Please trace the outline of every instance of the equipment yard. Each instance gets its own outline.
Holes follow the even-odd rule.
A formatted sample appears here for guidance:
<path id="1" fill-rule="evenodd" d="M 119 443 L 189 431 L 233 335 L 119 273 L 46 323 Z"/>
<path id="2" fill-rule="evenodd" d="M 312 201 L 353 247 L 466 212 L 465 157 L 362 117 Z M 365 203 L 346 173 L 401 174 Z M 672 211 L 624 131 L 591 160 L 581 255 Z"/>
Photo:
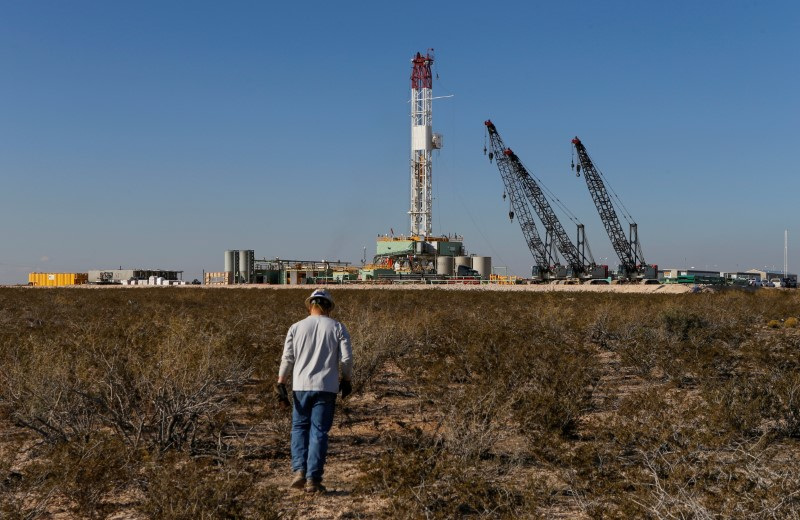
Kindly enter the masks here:
<path id="1" fill-rule="evenodd" d="M 389 287 L 331 288 L 338 304 L 334 313 L 351 331 L 355 362 L 354 395 L 337 406 L 325 479 L 329 493 L 312 497 L 286 488 L 291 476 L 289 449 L 290 412 L 276 404 L 272 391 L 287 328 L 304 314 L 305 287 L 276 290 L 116 287 L 108 290 L 0 288 L 0 515 L 9 518 L 442 518 L 602 518 L 686 517 L 793 518 L 800 515 L 800 430 L 799 293 L 785 290 L 748 290 L 667 294 L 681 286 L 564 286 L 458 287 L 457 293 Z M 654 295 L 618 293 L 652 288 Z"/>

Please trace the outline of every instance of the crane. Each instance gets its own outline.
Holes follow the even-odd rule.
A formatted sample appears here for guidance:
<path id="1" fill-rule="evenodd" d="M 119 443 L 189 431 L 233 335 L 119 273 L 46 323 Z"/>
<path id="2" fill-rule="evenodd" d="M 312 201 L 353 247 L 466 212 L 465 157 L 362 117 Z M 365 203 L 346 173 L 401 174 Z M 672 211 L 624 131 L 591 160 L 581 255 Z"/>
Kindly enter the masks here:
<path id="1" fill-rule="evenodd" d="M 579 160 L 575 174 L 579 175 L 582 167 L 588 188 L 615 251 L 621 262 L 621 273 L 626 279 L 647 278 L 654 278 L 656 267 L 647 265 L 644 258 L 638 236 L 638 225 L 631 219 L 626 218 L 629 222 L 629 237 L 626 236 L 611 199 L 603 181 L 601 173 L 597 170 L 581 140 L 576 136 L 572 141 Z M 624 215 L 629 215 L 623 205 Z"/>
<path id="2" fill-rule="evenodd" d="M 492 150 L 489 154 L 490 163 L 495 158 L 507 193 L 508 193 L 513 210 L 509 210 L 509 217 L 512 221 L 516 214 L 526 242 L 535 262 L 533 275 L 542 278 L 551 273 L 555 258 L 551 247 L 543 242 L 536 227 L 522 184 L 518 179 L 517 174 L 513 169 L 510 157 L 513 153 L 505 147 L 497 134 L 492 122 L 488 119 L 485 123 L 491 138 Z"/>
<path id="3" fill-rule="evenodd" d="M 519 158 L 511 149 L 506 147 L 495 126 L 491 121 L 487 119 L 485 123 L 488 132 L 493 153 L 498 158 L 497 165 L 504 179 L 508 178 L 521 187 L 522 191 L 533 206 L 546 231 L 545 242 L 545 247 L 551 249 L 554 244 L 571 270 L 573 276 L 579 277 L 591 274 L 595 264 L 590 252 L 586 255 L 584 227 L 578 222 L 578 247 L 571 241 L 540 186 L 524 166 Z"/>

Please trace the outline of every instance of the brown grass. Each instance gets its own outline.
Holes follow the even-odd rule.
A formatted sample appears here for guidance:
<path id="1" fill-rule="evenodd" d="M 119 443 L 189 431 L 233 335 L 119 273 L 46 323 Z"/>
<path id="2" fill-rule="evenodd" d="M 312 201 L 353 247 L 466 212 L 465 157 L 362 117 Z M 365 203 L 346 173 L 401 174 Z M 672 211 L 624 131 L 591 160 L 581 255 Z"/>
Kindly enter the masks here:
<path id="1" fill-rule="evenodd" d="M 287 326 L 304 316 L 305 290 L 32 290 L 0 288 L 0 515 L 9 518 L 268 518 L 442 518 L 463 517 L 486 518 L 674 518 L 788 518 L 800 516 L 800 448 L 800 334 L 785 318 L 799 315 L 800 294 L 793 291 L 650 294 L 333 289 L 339 317 L 352 332 L 356 361 L 355 396 L 338 405 L 326 478 L 331 494 L 311 499 L 285 489 L 289 474 L 289 416 L 270 397 Z"/>

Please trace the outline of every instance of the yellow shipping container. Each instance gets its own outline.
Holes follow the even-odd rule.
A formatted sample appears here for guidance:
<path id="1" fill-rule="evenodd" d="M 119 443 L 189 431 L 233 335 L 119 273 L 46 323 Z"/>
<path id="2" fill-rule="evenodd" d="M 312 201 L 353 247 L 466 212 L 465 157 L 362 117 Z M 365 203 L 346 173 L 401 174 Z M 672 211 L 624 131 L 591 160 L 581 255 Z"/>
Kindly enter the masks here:
<path id="1" fill-rule="evenodd" d="M 29 273 L 29 285 L 38 286 L 46 286 L 53 287 L 86 284 L 88 281 L 88 273 Z"/>

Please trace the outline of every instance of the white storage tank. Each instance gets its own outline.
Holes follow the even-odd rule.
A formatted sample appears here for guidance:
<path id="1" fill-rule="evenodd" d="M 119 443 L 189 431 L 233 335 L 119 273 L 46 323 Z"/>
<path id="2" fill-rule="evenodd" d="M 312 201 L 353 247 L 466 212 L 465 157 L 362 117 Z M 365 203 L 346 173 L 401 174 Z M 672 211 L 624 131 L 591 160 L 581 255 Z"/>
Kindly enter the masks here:
<path id="1" fill-rule="evenodd" d="M 477 271 L 480 275 L 483 280 L 488 280 L 492 271 L 491 257 L 479 256 L 473 256 L 472 259 L 472 268 Z"/>
<path id="2" fill-rule="evenodd" d="M 254 265 L 254 250 L 239 250 L 239 270 L 240 278 L 243 283 L 250 283 L 250 281 Z"/>
<path id="3" fill-rule="evenodd" d="M 233 273 L 237 271 L 237 263 L 238 251 L 232 250 L 226 250 L 224 257 L 224 271 Z"/>
<path id="4" fill-rule="evenodd" d="M 453 266 L 454 264 L 453 257 L 447 256 L 438 256 L 436 263 L 436 273 L 440 275 L 451 276 L 453 273 Z"/>

